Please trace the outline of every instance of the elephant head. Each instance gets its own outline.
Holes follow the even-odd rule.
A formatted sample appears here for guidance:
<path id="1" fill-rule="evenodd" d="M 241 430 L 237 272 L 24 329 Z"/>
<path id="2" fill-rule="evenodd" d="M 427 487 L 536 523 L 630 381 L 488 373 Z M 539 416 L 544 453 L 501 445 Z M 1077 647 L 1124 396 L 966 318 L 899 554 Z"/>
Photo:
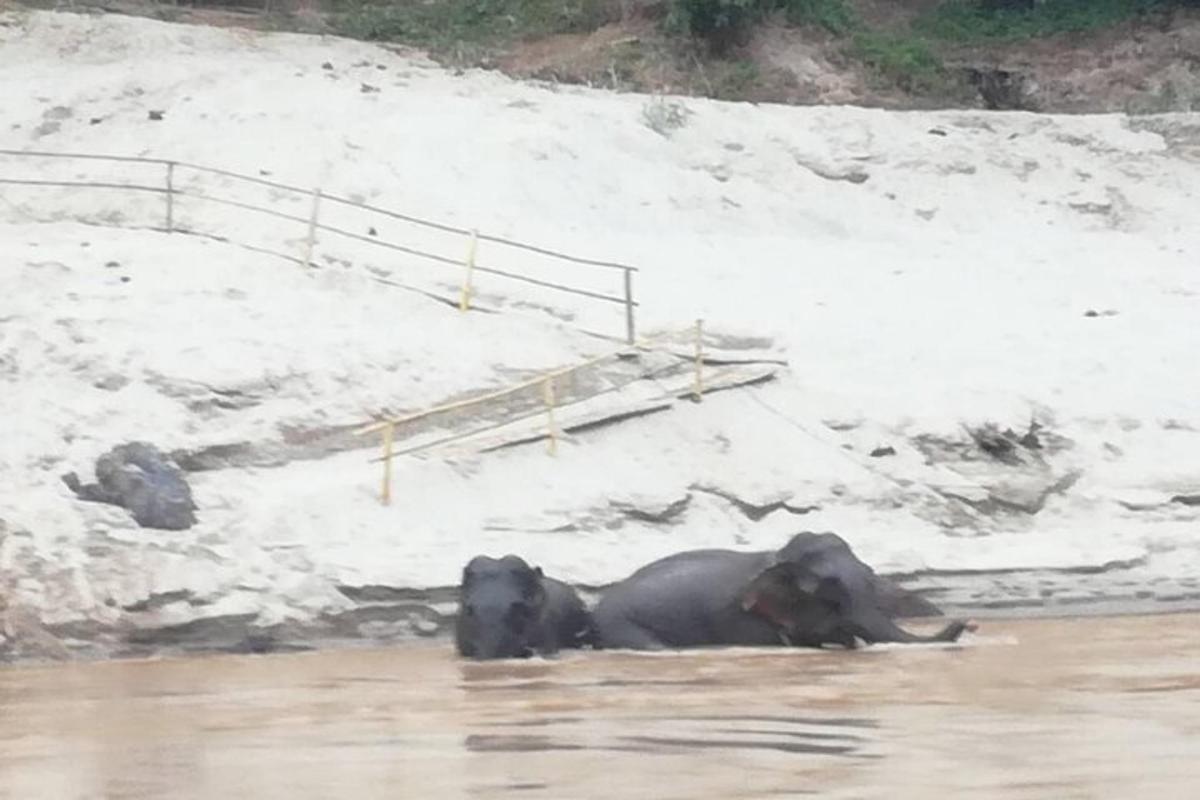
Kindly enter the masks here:
<path id="1" fill-rule="evenodd" d="M 970 625 L 956 620 L 931 636 L 921 636 L 902 630 L 883 609 L 875 587 L 878 579 L 872 569 L 856 557 L 843 539 L 832 533 L 805 533 L 795 535 L 776 555 L 775 563 L 759 574 L 741 594 L 742 609 L 753 612 L 776 624 L 785 640 L 796 645 L 818 646 L 829 643 L 853 647 L 857 638 L 867 642 L 899 642 L 908 643 L 956 641 Z"/>
<path id="2" fill-rule="evenodd" d="M 546 598 L 540 567 L 532 567 L 520 557 L 508 555 L 499 560 L 480 555 L 472 559 L 463 570 L 460 592 L 460 606 L 456 629 L 456 645 L 461 655 L 477 659 L 521 658 L 529 657 L 540 643 L 541 617 Z"/>

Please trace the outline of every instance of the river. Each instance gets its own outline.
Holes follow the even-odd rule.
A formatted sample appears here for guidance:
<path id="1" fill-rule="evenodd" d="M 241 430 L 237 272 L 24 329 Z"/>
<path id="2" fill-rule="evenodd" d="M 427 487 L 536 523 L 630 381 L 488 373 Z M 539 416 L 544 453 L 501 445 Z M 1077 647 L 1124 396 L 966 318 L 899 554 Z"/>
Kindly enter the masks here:
<path id="1" fill-rule="evenodd" d="M 1186 798 L 1200 796 L 1200 614 L 988 621 L 962 646 L 877 646 L 858 651 L 728 650 L 668 654 L 574 653 L 550 661 L 464 663 L 443 642 L 385 649 L 110 662 L 0 669 L 0 799 L 9 800 L 96 798 L 555 798 L 938 798 Z"/>

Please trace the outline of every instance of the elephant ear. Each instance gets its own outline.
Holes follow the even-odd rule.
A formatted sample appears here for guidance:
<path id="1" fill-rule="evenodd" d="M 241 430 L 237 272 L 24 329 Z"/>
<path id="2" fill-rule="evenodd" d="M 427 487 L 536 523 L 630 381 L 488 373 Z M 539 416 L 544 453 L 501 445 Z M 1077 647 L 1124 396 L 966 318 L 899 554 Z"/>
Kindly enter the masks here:
<path id="1" fill-rule="evenodd" d="M 824 615 L 840 613 L 848 604 L 848 597 L 844 586 L 835 578 L 822 578 L 804 566 L 788 562 L 782 562 L 769 567 L 758 575 L 741 594 L 740 603 L 742 609 L 762 616 L 785 630 L 793 630 L 804 625 L 815 611 Z"/>
<path id="2" fill-rule="evenodd" d="M 521 573 L 521 592 L 524 599 L 531 607 L 540 609 L 545 604 L 546 592 L 543 581 L 544 573 L 540 566 L 528 568 Z"/>
<path id="3" fill-rule="evenodd" d="M 741 609 L 757 614 L 786 629 L 794 628 L 798 609 L 809 601 L 807 596 L 817 588 L 817 582 L 814 575 L 792 563 L 785 562 L 776 564 L 764 570 L 742 592 L 740 601 Z"/>
<path id="4" fill-rule="evenodd" d="M 467 563 L 463 568 L 460 583 L 460 588 L 464 590 L 470 587 L 476 578 L 481 566 L 487 557 L 477 556 Z"/>

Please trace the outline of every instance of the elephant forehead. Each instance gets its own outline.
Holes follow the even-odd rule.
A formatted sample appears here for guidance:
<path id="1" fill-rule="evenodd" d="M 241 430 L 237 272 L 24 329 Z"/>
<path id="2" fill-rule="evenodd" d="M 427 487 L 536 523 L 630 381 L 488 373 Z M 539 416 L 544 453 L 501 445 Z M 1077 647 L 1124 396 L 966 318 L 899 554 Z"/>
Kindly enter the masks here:
<path id="1" fill-rule="evenodd" d="M 470 560 L 466 565 L 466 569 L 474 573 L 478 573 L 483 574 L 498 567 L 499 563 L 496 559 L 483 555 L 477 555 Z"/>
<path id="2" fill-rule="evenodd" d="M 499 576 L 488 576 L 488 577 L 472 584 L 467 590 L 466 594 L 472 601 L 479 601 L 493 599 L 497 600 L 508 597 L 517 597 L 519 593 L 514 583 Z"/>
<path id="3" fill-rule="evenodd" d="M 521 574 L 511 570 L 495 569 L 473 576 L 467 591 L 472 600 L 514 601 L 521 598 L 528 583 Z"/>
<path id="4" fill-rule="evenodd" d="M 853 554 L 848 544 L 838 534 L 828 533 L 802 533 L 794 536 L 782 549 L 779 554 L 784 560 L 797 560 L 813 556 L 847 556 L 854 559 Z"/>
<path id="5" fill-rule="evenodd" d="M 466 569 L 474 574 L 482 576 L 496 574 L 515 574 L 532 573 L 533 569 L 525 560 L 518 556 L 512 555 L 507 555 L 499 559 L 484 555 L 477 555 L 468 562 Z"/>

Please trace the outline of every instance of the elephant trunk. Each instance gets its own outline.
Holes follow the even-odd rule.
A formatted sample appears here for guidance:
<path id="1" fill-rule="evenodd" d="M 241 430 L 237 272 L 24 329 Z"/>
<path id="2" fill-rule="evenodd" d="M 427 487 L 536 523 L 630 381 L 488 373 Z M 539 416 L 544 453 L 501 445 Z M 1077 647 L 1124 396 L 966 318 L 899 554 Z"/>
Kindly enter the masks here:
<path id="1" fill-rule="evenodd" d="M 903 643 L 933 643 L 957 641 L 963 632 L 972 628 L 968 623 L 956 620 L 948 624 L 941 630 L 931 635 L 923 636 L 906 631 L 878 609 L 872 608 L 854 615 L 853 633 L 868 643 L 890 642 Z"/>

